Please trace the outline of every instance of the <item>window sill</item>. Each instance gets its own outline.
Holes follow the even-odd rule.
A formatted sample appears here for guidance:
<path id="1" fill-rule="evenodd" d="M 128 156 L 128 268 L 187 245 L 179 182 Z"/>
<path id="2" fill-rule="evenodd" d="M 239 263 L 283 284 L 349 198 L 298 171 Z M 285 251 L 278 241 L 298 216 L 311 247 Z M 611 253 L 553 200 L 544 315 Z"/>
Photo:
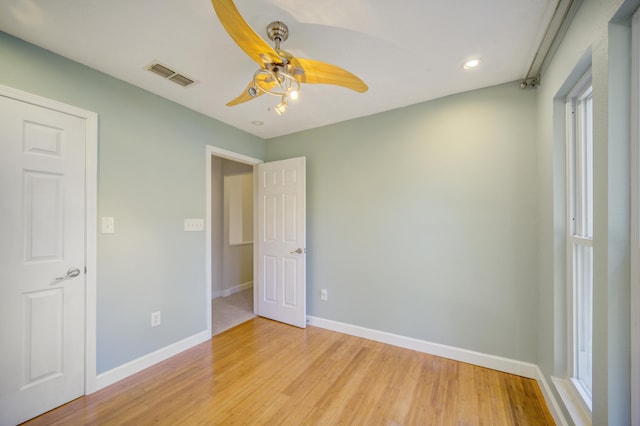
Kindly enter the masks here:
<path id="1" fill-rule="evenodd" d="M 586 410 L 584 404 L 579 400 L 580 396 L 576 394 L 572 385 L 569 380 L 555 377 L 551 377 L 552 381 L 573 421 L 578 426 L 591 426 L 591 413 Z"/>

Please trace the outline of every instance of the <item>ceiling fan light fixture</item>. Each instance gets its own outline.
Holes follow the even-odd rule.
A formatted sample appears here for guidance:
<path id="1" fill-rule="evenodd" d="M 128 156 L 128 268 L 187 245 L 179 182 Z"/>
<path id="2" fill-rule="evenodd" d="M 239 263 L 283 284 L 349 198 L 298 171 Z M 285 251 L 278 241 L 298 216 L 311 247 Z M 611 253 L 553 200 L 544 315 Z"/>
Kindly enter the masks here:
<path id="1" fill-rule="evenodd" d="M 300 83 L 288 70 L 287 65 L 273 65 L 269 68 L 260 68 L 254 73 L 253 84 L 247 90 L 251 97 L 259 96 L 260 92 L 271 95 L 281 97 L 281 102 L 273 108 L 278 115 L 283 115 L 287 108 L 289 100 L 295 100 L 299 98 L 300 87 Z"/>
<path id="2" fill-rule="evenodd" d="M 254 74 L 253 85 L 252 87 L 266 94 L 282 97 L 283 96 L 288 96 L 293 92 L 299 92 L 300 88 L 300 84 L 298 80 L 289 73 L 277 67 L 273 67 L 273 69 L 259 68 Z M 265 85 L 265 83 L 273 83 L 271 84 Z"/>
<path id="3" fill-rule="evenodd" d="M 299 91 L 300 90 L 296 89 L 289 88 L 287 94 L 287 98 L 294 101 L 298 99 L 299 97 Z"/>
<path id="4" fill-rule="evenodd" d="M 288 105 L 286 99 L 283 98 L 281 102 L 277 105 L 276 105 L 274 109 L 276 113 L 280 116 L 282 116 L 286 111 Z"/>

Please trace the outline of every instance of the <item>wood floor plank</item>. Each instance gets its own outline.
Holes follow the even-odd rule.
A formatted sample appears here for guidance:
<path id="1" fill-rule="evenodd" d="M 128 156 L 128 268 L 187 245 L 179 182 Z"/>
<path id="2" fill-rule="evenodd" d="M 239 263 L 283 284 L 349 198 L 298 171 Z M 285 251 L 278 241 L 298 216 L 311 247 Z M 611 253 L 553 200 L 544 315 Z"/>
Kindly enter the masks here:
<path id="1" fill-rule="evenodd" d="M 78 399 L 29 421 L 27 425 L 163 425 L 187 424 L 226 425 L 238 424 L 291 425 L 308 424 L 317 425 L 356 424 L 396 426 L 427 425 L 553 425 L 554 421 L 546 406 L 537 383 L 533 380 L 413 351 L 313 327 L 304 330 L 260 318 L 256 318 L 217 335 L 213 339 L 93 394 Z"/>
<path id="2" fill-rule="evenodd" d="M 383 408 L 383 419 L 387 419 L 391 423 L 402 424 L 406 422 L 406 418 L 409 414 L 414 400 L 413 396 L 420 379 L 419 373 L 422 367 L 420 359 L 420 355 L 426 355 L 411 351 L 405 351 L 399 348 L 395 348 L 398 355 L 396 366 L 393 369 L 393 378 L 390 382 L 387 387 L 388 398 L 380 397 L 384 398 L 379 401 Z M 404 366 L 406 368 L 397 368 L 398 365 Z"/>
<path id="3" fill-rule="evenodd" d="M 351 397 L 347 405 L 350 407 L 349 411 L 343 413 L 339 420 L 349 424 L 358 423 L 367 418 L 370 424 L 376 419 L 386 418 L 383 407 L 389 403 L 385 399 L 389 397 L 387 384 L 392 381 L 398 363 L 398 358 L 395 354 L 398 349 L 391 346 L 384 346 L 378 354 L 369 368 L 361 385 L 359 392 Z"/>

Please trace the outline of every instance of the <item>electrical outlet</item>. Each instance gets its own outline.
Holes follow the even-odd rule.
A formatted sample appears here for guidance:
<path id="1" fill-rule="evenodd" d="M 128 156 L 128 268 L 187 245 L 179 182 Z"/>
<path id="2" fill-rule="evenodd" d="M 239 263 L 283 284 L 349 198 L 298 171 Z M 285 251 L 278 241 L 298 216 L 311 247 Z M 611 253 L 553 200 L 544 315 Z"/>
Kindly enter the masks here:
<path id="1" fill-rule="evenodd" d="M 161 311 L 151 312 L 151 327 L 155 327 L 160 325 L 161 323 Z"/>
<path id="2" fill-rule="evenodd" d="M 320 300 L 323 301 L 327 301 L 328 298 L 327 289 L 321 289 L 320 292 Z"/>
<path id="3" fill-rule="evenodd" d="M 202 219 L 184 219 L 184 231 L 192 232 L 193 231 L 200 231 L 204 230 L 204 220 Z"/>

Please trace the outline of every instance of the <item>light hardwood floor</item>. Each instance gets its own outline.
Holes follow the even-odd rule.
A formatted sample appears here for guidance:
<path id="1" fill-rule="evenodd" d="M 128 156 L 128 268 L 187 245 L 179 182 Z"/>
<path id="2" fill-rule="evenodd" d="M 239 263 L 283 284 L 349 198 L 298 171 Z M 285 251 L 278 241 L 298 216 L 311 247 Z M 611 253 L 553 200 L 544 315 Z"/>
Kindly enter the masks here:
<path id="1" fill-rule="evenodd" d="M 220 424 L 315 425 L 554 425 L 553 420 L 545 404 L 537 383 L 533 380 L 313 327 L 303 330 L 261 318 L 254 318 L 172 358 L 91 395 L 76 400 L 30 421 L 29 425 L 206 425 Z"/>

